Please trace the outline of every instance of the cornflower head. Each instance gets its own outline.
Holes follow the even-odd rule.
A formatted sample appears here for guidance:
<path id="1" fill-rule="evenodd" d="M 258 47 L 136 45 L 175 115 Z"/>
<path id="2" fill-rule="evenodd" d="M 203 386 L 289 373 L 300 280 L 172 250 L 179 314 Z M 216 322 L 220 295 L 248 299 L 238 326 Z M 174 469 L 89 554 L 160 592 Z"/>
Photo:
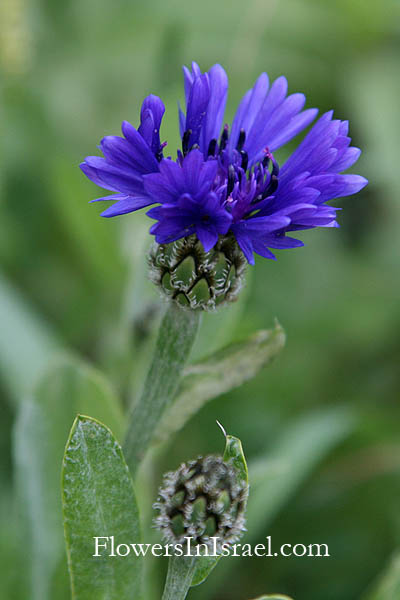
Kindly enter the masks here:
<path id="1" fill-rule="evenodd" d="M 335 208 L 325 203 L 331 200 L 356 193 L 368 183 L 363 176 L 341 173 L 356 163 L 361 151 L 351 146 L 347 122 L 333 118 L 333 111 L 323 114 L 314 124 L 298 147 L 280 168 L 274 153 L 312 123 L 319 112 L 313 108 L 304 110 L 305 96 L 299 93 L 288 95 L 286 77 L 279 77 L 270 85 L 267 74 L 263 73 L 241 100 L 231 126 L 223 125 L 229 78 L 218 63 L 204 74 L 195 62 L 191 69 L 183 68 L 186 105 L 186 114 L 179 108 L 179 121 L 182 144 L 175 159 L 163 156 L 166 143 L 160 142 L 160 128 L 165 108 L 160 98 L 151 94 L 143 102 L 138 130 L 124 120 L 122 127 L 123 137 L 107 136 L 99 144 L 105 158 L 90 155 L 81 165 L 82 171 L 96 184 L 115 193 L 93 201 L 114 201 L 101 215 L 112 217 L 152 206 L 146 214 L 156 222 L 149 229 L 157 242 L 150 255 L 151 277 L 168 296 L 192 308 L 212 309 L 219 303 L 235 299 L 242 283 L 246 263 L 254 264 L 254 254 L 275 260 L 272 250 L 300 247 L 304 243 L 293 236 L 293 232 L 318 227 L 338 227 Z"/>

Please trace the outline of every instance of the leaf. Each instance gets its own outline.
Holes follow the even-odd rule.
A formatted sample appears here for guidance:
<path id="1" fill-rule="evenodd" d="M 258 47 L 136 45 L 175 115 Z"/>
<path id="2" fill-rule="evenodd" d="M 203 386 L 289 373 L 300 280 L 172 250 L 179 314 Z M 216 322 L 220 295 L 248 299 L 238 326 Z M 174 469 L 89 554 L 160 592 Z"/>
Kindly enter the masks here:
<path id="1" fill-rule="evenodd" d="M 25 552 L 31 556 L 32 565 L 30 575 L 31 600 L 52 600 L 53 596 L 50 590 L 50 582 L 58 563 L 64 556 L 64 546 L 61 505 L 59 489 L 60 473 L 65 444 L 72 423 L 77 413 L 85 411 L 107 423 L 117 434 L 120 439 L 122 435 L 122 415 L 118 400 L 101 374 L 84 364 L 71 359 L 65 359 L 54 365 L 42 379 L 31 399 L 21 404 L 13 435 L 17 493 L 25 531 L 24 536 Z"/>
<path id="2" fill-rule="evenodd" d="M 236 470 L 239 479 L 247 485 L 248 483 L 248 471 L 245 457 L 243 451 L 242 444 L 240 439 L 231 435 L 226 434 L 221 425 L 220 426 L 225 436 L 226 442 L 223 458 L 227 462 L 231 460 L 233 465 Z M 199 585 L 204 582 L 220 560 L 221 556 L 204 556 L 197 559 L 195 572 L 191 584 L 192 587 Z"/>
<path id="3" fill-rule="evenodd" d="M 154 435 L 155 431 L 164 412 L 174 397 L 178 386 L 183 368 L 187 360 L 199 326 L 200 316 L 201 311 L 195 311 L 181 308 L 171 301 L 161 323 L 151 365 L 139 400 L 134 406 L 130 418 L 124 448 L 126 460 L 133 474 L 143 458 Z"/>
<path id="4" fill-rule="evenodd" d="M 248 484 L 248 470 L 245 458 L 243 451 L 242 444 L 240 439 L 231 435 L 226 435 L 226 444 L 224 453 L 223 457 L 226 462 L 232 460 L 233 465 L 237 472 L 239 479 L 247 484 Z"/>
<path id="5" fill-rule="evenodd" d="M 365 596 L 365 600 L 393 600 L 400 597 L 400 552 L 397 552 L 392 558 L 390 563 L 385 571 L 373 588 L 372 591 Z"/>
<path id="6" fill-rule="evenodd" d="M 1 376 L 5 383 L 12 398 L 18 403 L 27 393 L 31 393 L 38 377 L 45 368 L 56 351 L 61 349 L 61 344 L 45 319 L 38 315 L 19 293 L 4 277 L 0 275 L 0 354 Z"/>
<path id="7" fill-rule="evenodd" d="M 300 419 L 284 431 L 278 433 L 278 437 L 274 444 L 270 445 L 264 456 L 251 462 L 249 468 L 250 492 L 246 516 L 246 527 L 248 532 L 246 536 L 246 542 L 256 541 L 276 515 L 289 500 L 299 486 L 312 472 L 320 461 L 339 443 L 350 433 L 354 426 L 354 420 L 352 412 L 346 408 L 340 407 L 332 409 L 327 409 Z M 229 571 L 238 562 L 228 557 L 218 571 L 216 586 L 226 577 Z"/>
<path id="8" fill-rule="evenodd" d="M 181 381 L 178 392 L 171 406 L 165 413 L 157 429 L 155 438 L 157 442 L 164 441 L 173 433 L 181 429 L 188 420 L 210 400 L 230 391 L 256 376 L 259 371 L 273 360 L 283 347 L 285 343 L 285 334 L 281 326 L 277 322 L 273 330 L 261 330 L 242 341 L 230 344 L 207 358 L 187 367 L 184 371 L 184 375 Z"/>
<path id="9" fill-rule="evenodd" d="M 216 566 L 220 560 L 221 556 L 205 556 L 197 558 L 196 566 L 193 578 L 191 583 L 191 587 L 197 586 L 204 582 Z"/>
<path id="10" fill-rule="evenodd" d="M 293 600 L 287 596 L 272 594 L 274 595 L 265 595 L 258 597 L 252 600 Z"/>
<path id="11" fill-rule="evenodd" d="M 256 538 L 266 527 L 299 486 L 311 473 L 319 462 L 339 443 L 349 434 L 354 425 L 354 420 L 351 412 L 344 407 L 325 410 L 300 419 L 280 435 L 273 447 L 268 450 L 265 456 L 253 462 L 250 466 L 250 474 L 249 478 L 252 492 L 249 500 L 247 512 L 247 527 L 249 535 L 252 539 Z"/>
<path id="12" fill-rule="evenodd" d="M 273 594 L 275 595 L 265 595 L 258 597 L 252 600 L 293 600 L 287 596 L 279 595 Z"/>
<path id="13" fill-rule="evenodd" d="M 0 558 L 1 566 L 0 589 L 0 598 L 17 600 L 29 597 L 29 585 L 27 569 L 27 561 L 26 548 L 23 546 L 25 541 L 21 535 L 20 518 L 15 502 L 12 486 L 1 475 L 0 482 L 1 489 L 0 500 Z"/>
<path id="14" fill-rule="evenodd" d="M 76 262 L 76 268 L 83 272 L 87 282 L 99 284 L 100 289 L 104 289 L 104 281 L 109 286 L 118 286 L 124 273 L 124 267 L 117 241 L 118 231 L 115 227 L 110 227 L 106 219 L 100 219 L 94 206 L 87 201 L 91 199 L 90 193 L 96 194 L 97 190 L 88 182 L 77 167 L 71 164 L 70 160 L 62 159 L 58 156 L 53 158 L 49 172 L 49 188 L 55 216 L 61 221 L 66 240 L 70 245 L 71 260 L 75 258 Z"/>
<path id="15" fill-rule="evenodd" d="M 132 481 L 119 444 L 106 426 L 90 417 L 78 416 L 73 424 L 64 455 L 62 474 L 62 491 L 65 534 L 73 600 L 108 600 L 112 598 L 138 598 L 140 594 L 142 563 L 142 559 L 132 552 L 125 556 L 118 556 L 118 545 L 123 543 L 125 551 L 126 544 L 140 543 L 140 530 L 138 512 Z M 100 556 L 96 556 L 94 537 L 105 537 L 98 544 L 106 543 L 107 547 L 97 547 Z M 113 538 L 117 556 L 110 557 Z"/>

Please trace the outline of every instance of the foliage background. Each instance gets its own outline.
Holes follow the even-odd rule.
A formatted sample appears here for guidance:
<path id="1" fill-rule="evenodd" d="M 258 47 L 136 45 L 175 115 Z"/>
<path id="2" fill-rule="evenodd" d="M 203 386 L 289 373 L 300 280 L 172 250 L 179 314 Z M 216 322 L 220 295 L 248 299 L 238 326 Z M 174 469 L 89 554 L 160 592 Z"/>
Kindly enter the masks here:
<path id="1" fill-rule="evenodd" d="M 236 569 L 216 570 L 205 585 L 191 591 L 191 599 L 240 599 L 277 591 L 309 600 L 345 600 L 361 598 L 399 544 L 400 444 L 399 440 L 400 266 L 400 190 L 398 145 L 400 80 L 398 74 L 400 39 L 399 3 L 394 0 L 334 0 L 324 3 L 314 0 L 228 0 L 192 2 L 78 0 L 3 0 L 0 10 L 1 81 L 0 86 L 1 153 L 0 174 L 0 326 L 1 410 L 0 433 L 1 488 L 0 597 L 18 600 L 36 598 L 30 579 L 22 510 L 34 500 L 28 495 L 17 505 L 14 492 L 13 424 L 19 408 L 46 364 L 66 349 L 102 369 L 126 403 L 141 381 L 161 306 L 145 276 L 146 218 L 133 215 L 112 220 L 99 219 L 100 208 L 86 201 L 99 194 L 77 167 L 84 155 L 96 153 L 95 146 L 103 135 L 117 133 L 122 119 L 137 123 L 141 101 L 148 92 L 160 95 L 168 107 L 162 132 L 172 155 L 178 142 L 176 100 L 183 97 L 181 65 L 196 59 L 204 70 L 219 61 L 230 76 L 229 118 L 240 98 L 263 69 L 273 78 L 285 73 L 291 91 L 305 91 L 309 105 L 350 120 L 353 142 L 364 150 L 356 170 L 371 181 L 363 193 L 342 201 L 341 229 L 304 232 L 305 249 L 279 253 L 278 262 L 258 260 L 239 305 L 206 319 L 195 353 L 198 357 L 233 339 L 272 325 L 277 316 L 288 334 L 287 347 L 275 363 L 252 382 L 206 406 L 158 456 L 158 474 L 199 453 L 221 450 L 221 437 L 213 422 L 218 418 L 230 432 L 241 437 L 248 458 L 274 455 L 282 437 L 301 419 L 314 417 L 330 407 L 344 407 L 350 432 L 307 471 L 258 531 L 251 534 L 261 543 L 267 534 L 277 543 L 329 543 L 331 559 L 234 559 Z M 160 560 L 153 568 L 155 596 L 165 566 Z M 298 450 L 293 439 L 292 457 Z"/>

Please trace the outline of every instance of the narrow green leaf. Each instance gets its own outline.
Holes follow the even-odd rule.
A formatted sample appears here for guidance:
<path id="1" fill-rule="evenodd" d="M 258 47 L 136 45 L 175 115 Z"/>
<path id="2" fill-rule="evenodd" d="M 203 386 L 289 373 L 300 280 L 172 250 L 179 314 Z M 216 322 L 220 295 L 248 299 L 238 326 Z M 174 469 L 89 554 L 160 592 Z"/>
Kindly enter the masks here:
<path id="1" fill-rule="evenodd" d="M 273 330 L 261 330 L 242 341 L 230 344 L 207 358 L 187 367 L 184 372 L 177 394 L 169 409 L 165 412 L 157 430 L 155 438 L 157 442 L 164 441 L 173 433 L 177 431 L 205 404 L 210 400 L 239 386 L 256 376 L 259 371 L 273 360 L 285 345 L 285 334 L 278 322 Z"/>
<path id="2" fill-rule="evenodd" d="M 256 598 L 253 600 L 293 600 L 287 596 L 272 594 L 274 595 L 264 595 Z"/>
<path id="3" fill-rule="evenodd" d="M 232 460 L 234 466 L 237 472 L 238 478 L 248 484 L 248 471 L 245 457 L 243 451 L 242 444 L 240 439 L 231 435 L 226 434 L 221 425 L 220 426 L 224 433 L 226 442 L 223 457 L 225 461 Z M 191 585 L 193 587 L 199 585 L 204 582 L 220 560 L 221 556 L 214 557 L 212 556 L 205 556 L 198 558 L 194 574 Z"/>
<path id="4" fill-rule="evenodd" d="M 191 588 L 197 586 L 203 583 L 214 569 L 218 563 L 221 558 L 221 555 L 216 557 L 212 556 L 206 556 L 198 557 L 196 562 L 195 569 L 191 584 Z"/>
<path id="5" fill-rule="evenodd" d="M 247 516 L 247 527 L 250 539 L 255 539 L 267 526 L 288 500 L 301 483 L 310 475 L 320 461 L 339 443 L 349 434 L 354 425 L 354 420 L 351 412 L 345 408 L 328 409 L 301 419 L 284 431 L 273 447 L 268 450 L 265 456 L 253 462 L 250 466 L 250 474 L 251 494 L 248 505 Z"/>
<path id="6" fill-rule="evenodd" d="M 124 267 L 117 241 L 118 231 L 106 224 L 105 220 L 98 218 L 92 205 L 82 200 L 88 197 L 88 193 L 94 193 L 93 188 L 71 162 L 57 156 L 53 158 L 49 172 L 50 197 L 52 201 L 55 215 L 62 223 L 67 242 L 70 246 L 71 260 L 75 259 L 77 263 L 77 268 L 83 271 L 86 279 L 93 283 L 97 281 L 102 288 L 105 282 L 109 285 L 118 285 L 124 273 Z"/>
<path id="7" fill-rule="evenodd" d="M 110 536 L 114 538 L 116 548 L 121 544 L 140 543 L 140 530 L 137 505 L 132 482 L 121 448 L 108 428 L 94 419 L 79 415 L 74 422 L 64 455 L 62 474 L 63 506 L 65 534 L 73 600 L 109 600 L 113 598 L 136 598 L 140 596 L 142 560 L 133 553 L 126 556 L 110 556 L 112 540 Z M 97 547 L 99 556 L 95 556 L 95 537 L 105 537 L 99 543 L 106 543 L 108 547 Z"/>
<path id="8" fill-rule="evenodd" d="M 239 479 L 243 481 L 247 484 L 248 482 L 248 470 L 247 465 L 243 451 L 242 444 L 240 439 L 231 435 L 226 435 L 226 445 L 223 457 L 226 462 L 232 460 L 234 466 L 237 472 Z"/>
<path id="9" fill-rule="evenodd" d="M 170 302 L 161 324 L 151 365 L 139 400 L 134 406 L 129 422 L 124 448 L 126 459 L 132 473 L 134 473 L 145 454 L 152 439 L 156 428 L 165 410 L 175 396 L 179 383 L 182 370 L 187 360 L 198 329 L 201 311 L 185 310 Z"/>
<path id="10" fill-rule="evenodd" d="M 61 349 L 62 345 L 46 320 L 39 315 L 35 311 L 18 292 L 4 277 L 0 275 L 0 355 L 1 377 L 12 397 L 17 404 L 26 394 L 31 393 L 38 378 L 55 352 Z"/>
<path id="11" fill-rule="evenodd" d="M 14 432 L 14 458 L 16 470 L 16 484 L 22 520 L 25 530 L 24 538 L 25 552 L 31 557 L 30 586 L 30 600 L 52 600 L 53 596 L 50 589 L 52 576 L 64 554 L 62 516 L 59 487 L 61 467 L 65 444 L 72 423 L 77 413 L 84 412 L 104 421 L 115 431 L 120 439 L 122 435 L 122 415 L 118 400 L 101 374 L 95 370 L 77 361 L 66 359 L 54 365 L 42 379 L 31 399 L 21 404 Z"/>
<path id="12" fill-rule="evenodd" d="M 387 568 L 369 593 L 365 596 L 365 600 L 392 600 L 400 598 L 400 552 L 396 552 Z"/>
<path id="13" fill-rule="evenodd" d="M 250 492 L 246 516 L 246 542 L 259 542 L 260 532 L 264 531 L 306 478 L 307 478 L 326 455 L 350 433 L 354 426 L 354 420 L 352 412 L 345 407 L 340 407 L 326 410 L 301 418 L 285 430 L 278 434 L 277 438 L 264 455 L 250 463 L 249 472 Z M 218 570 L 217 578 L 219 584 L 227 576 L 231 568 L 236 564 L 238 560 L 228 557 L 222 564 Z"/>

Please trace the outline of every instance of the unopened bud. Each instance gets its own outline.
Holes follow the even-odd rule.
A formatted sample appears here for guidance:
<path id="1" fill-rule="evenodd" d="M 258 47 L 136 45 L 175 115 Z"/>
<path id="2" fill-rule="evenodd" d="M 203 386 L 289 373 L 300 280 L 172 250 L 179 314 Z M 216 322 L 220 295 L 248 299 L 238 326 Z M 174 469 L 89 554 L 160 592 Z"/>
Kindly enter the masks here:
<path id="1" fill-rule="evenodd" d="M 207 456 L 182 464 L 176 471 L 167 473 L 164 477 L 163 484 L 159 491 L 159 497 L 154 507 L 159 513 L 155 520 L 155 525 L 162 531 L 164 539 L 170 543 L 184 543 L 185 538 L 191 537 L 194 544 L 204 544 L 211 546 L 210 538 L 217 538 L 217 544 L 219 548 L 223 543 L 232 544 L 238 539 L 244 529 L 245 511 L 248 494 L 248 485 L 239 478 L 231 462 L 225 462 L 221 456 Z"/>

